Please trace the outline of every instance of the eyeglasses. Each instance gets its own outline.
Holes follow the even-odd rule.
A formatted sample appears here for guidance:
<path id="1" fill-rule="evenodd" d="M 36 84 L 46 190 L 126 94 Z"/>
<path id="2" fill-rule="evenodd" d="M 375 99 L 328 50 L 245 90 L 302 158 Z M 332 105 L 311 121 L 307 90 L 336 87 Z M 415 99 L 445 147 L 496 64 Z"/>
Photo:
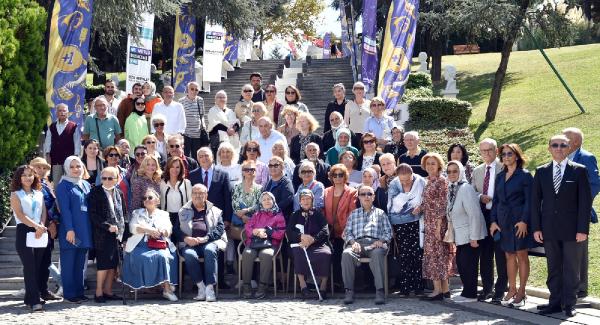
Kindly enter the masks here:
<path id="1" fill-rule="evenodd" d="M 192 192 L 192 195 L 196 195 L 200 196 L 203 195 L 207 195 L 207 192 L 202 191 L 204 192 L 195 191 L 197 192 Z"/>
<path id="2" fill-rule="evenodd" d="M 254 168 L 243 168 L 242 171 L 245 172 L 253 173 L 257 170 Z"/>
<path id="3" fill-rule="evenodd" d="M 175 145 L 169 145 L 170 148 L 179 148 L 182 146 L 178 144 Z"/>
<path id="4" fill-rule="evenodd" d="M 294 95 L 297 94 L 293 91 L 286 91 L 285 94 L 288 95 Z"/>
<path id="5" fill-rule="evenodd" d="M 333 173 L 332 176 L 332 178 L 343 178 L 345 177 L 345 173 Z"/>
<path id="6" fill-rule="evenodd" d="M 554 143 L 550 145 L 552 146 L 551 147 L 556 149 L 557 148 L 567 148 L 568 146 L 567 144 L 563 143 Z"/>
<path id="7" fill-rule="evenodd" d="M 197 91 L 200 89 L 195 88 L 191 88 L 188 90 L 193 91 Z"/>
<path id="8" fill-rule="evenodd" d="M 116 179 L 115 177 L 102 177 L 100 178 L 104 181 L 108 181 L 106 180 L 111 181 L 112 181 Z"/>
<path id="9" fill-rule="evenodd" d="M 165 125 L 165 123 L 155 123 L 154 126 L 155 128 L 160 127 L 166 126 Z"/>
<path id="10" fill-rule="evenodd" d="M 313 170 L 303 170 L 302 169 L 301 174 L 312 174 L 313 172 Z"/>
<path id="11" fill-rule="evenodd" d="M 258 152 L 258 148 L 250 147 L 249 147 L 244 151 L 249 152 Z"/>
<path id="12" fill-rule="evenodd" d="M 145 144 L 156 144 L 156 141 L 146 141 Z"/>
<path id="13" fill-rule="evenodd" d="M 136 102 L 135 105 L 138 106 L 142 106 L 146 104 L 143 102 Z"/>
<path id="14" fill-rule="evenodd" d="M 457 170 L 447 170 L 447 173 L 448 175 L 453 174 L 457 174 L 460 172 Z"/>
<path id="15" fill-rule="evenodd" d="M 374 193 L 368 192 L 364 193 L 360 193 L 359 196 L 362 197 L 370 197 L 374 196 Z"/>
<path id="16" fill-rule="evenodd" d="M 273 90 L 265 90 L 265 93 L 274 93 L 277 91 Z"/>
<path id="17" fill-rule="evenodd" d="M 376 142 L 376 140 L 374 139 L 370 139 L 372 140 L 363 140 L 363 144 L 372 144 Z"/>
<path id="18" fill-rule="evenodd" d="M 246 89 L 242 91 L 245 93 L 249 93 L 254 91 L 252 90 Z"/>
<path id="19" fill-rule="evenodd" d="M 271 168 L 278 168 L 282 165 L 280 164 L 268 164 L 268 167 Z"/>
<path id="20" fill-rule="evenodd" d="M 480 152 L 483 153 L 491 153 L 495 152 L 495 149 L 480 149 Z"/>
<path id="21" fill-rule="evenodd" d="M 501 157 L 513 157 L 514 153 L 512 152 L 502 152 L 501 155 Z"/>
<path id="22" fill-rule="evenodd" d="M 375 104 L 371 104 L 370 107 L 383 107 L 386 105 L 379 103 Z"/>
<path id="23" fill-rule="evenodd" d="M 364 88 L 362 87 L 355 87 L 354 90 L 364 90 Z"/>
<path id="24" fill-rule="evenodd" d="M 250 112 L 254 113 L 258 113 L 262 111 L 257 109 L 255 111 L 254 109 Z"/>
<path id="25" fill-rule="evenodd" d="M 148 153 L 144 152 L 137 152 L 136 151 L 135 156 L 140 157 L 142 157 L 146 155 Z"/>
<path id="26" fill-rule="evenodd" d="M 111 153 L 106 156 L 108 157 L 114 157 L 112 158 L 116 157 L 120 157 L 121 156 L 117 153 Z"/>
<path id="27" fill-rule="evenodd" d="M 147 201 L 152 200 L 155 198 L 152 196 L 144 196 L 142 197 L 143 201 Z"/>

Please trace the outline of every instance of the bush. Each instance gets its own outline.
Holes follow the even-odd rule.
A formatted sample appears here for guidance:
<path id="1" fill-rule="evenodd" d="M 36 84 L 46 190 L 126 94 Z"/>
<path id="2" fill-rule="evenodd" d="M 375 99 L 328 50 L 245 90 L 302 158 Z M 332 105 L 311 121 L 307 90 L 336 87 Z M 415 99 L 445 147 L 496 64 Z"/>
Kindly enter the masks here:
<path id="1" fill-rule="evenodd" d="M 433 97 L 433 91 L 431 88 L 423 87 L 420 87 L 416 88 L 407 88 L 405 91 L 403 96 L 402 101 L 406 103 L 416 98 L 425 97 Z"/>
<path id="2" fill-rule="evenodd" d="M 0 102 L 0 134 L 0 170 L 11 169 L 25 158 L 26 154 L 36 147 L 38 138 L 49 116 L 49 110 L 45 100 L 45 86 L 44 73 L 46 61 L 43 40 L 46 27 L 47 12 L 34 1 L 30 0 L 0 0 L 0 87 L 1 91 Z"/>
<path id="3" fill-rule="evenodd" d="M 104 85 L 86 85 L 85 88 L 85 94 L 86 102 L 99 96 L 104 94 Z"/>
<path id="4" fill-rule="evenodd" d="M 453 144 L 459 143 L 465 146 L 469 155 L 469 161 L 475 165 L 482 163 L 479 153 L 479 149 L 473 134 L 469 128 L 460 129 L 446 128 L 447 129 L 429 130 L 419 130 L 420 142 L 420 146 L 429 152 L 436 152 L 442 155 L 442 156 L 446 162 L 447 149 Z"/>
<path id="5" fill-rule="evenodd" d="M 414 89 L 423 87 L 432 89 L 433 85 L 432 80 L 430 74 L 429 74 L 422 72 L 418 72 L 414 73 L 410 73 L 406 87 L 406 89 Z"/>
<path id="6" fill-rule="evenodd" d="M 409 103 L 409 114 L 408 129 L 421 129 L 444 128 L 462 128 L 467 127 L 472 111 L 472 107 L 469 102 L 439 97 L 421 97 L 412 99 Z"/>
<path id="7" fill-rule="evenodd" d="M 0 231 L 1 233 L 8 221 L 12 216 L 12 212 L 10 208 L 10 185 L 12 176 L 12 172 L 8 170 L 4 170 L 3 172 L 0 172 Z"/>

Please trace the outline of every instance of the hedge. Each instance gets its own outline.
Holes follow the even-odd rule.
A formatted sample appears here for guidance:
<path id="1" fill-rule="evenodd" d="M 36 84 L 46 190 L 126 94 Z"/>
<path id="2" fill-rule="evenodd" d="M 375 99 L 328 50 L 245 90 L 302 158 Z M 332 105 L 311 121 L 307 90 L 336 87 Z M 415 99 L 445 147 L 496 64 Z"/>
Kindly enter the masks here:
<path id="1" fill-rule="evenodd" d="M 473 134 L 469 128 L 463 128 L 459 129 L 455 128 L 445 128 L 443 129 L 438 129 L 434 130 L 428 129 L 422 130 L 418 130 L 420 138 L 420 146 L 429 152 L 436 152 L 442 155 L 442 156 L 446 162 L 447 149 L 453 144 L 459 143 L 465 146 L 469 155 L 469 161 L 475 165 L 482 163 L 479 153 L 478 145 Z"/>
<path id="2" fill-rule="evenodd" d="M 416 98 L 425 97 L 433 97 L 433 92 L 432 88 L 426 87 L 421 87 L 417 88 L 407 88 L 404 93 L 402 100 L 403 102 L 407 103 Z"/>
<path id="3" fill-rule="evenodd" d="M 472 107 L 469 102 L 446 98 L 438 97 L 420 97 L 412 99 L 409 103 L 409 119 L 407 129 L 423 129 L 446 128 L 464 128 L 468 126 L 468 122 L 472 112 Z"/>
<path id="4" fill-rule="evenodd" d="M 432 80 L 430 74 L 422 72 L 417 72 L 409 74 L 408 82 L 407 83 L 406 88 L 409 89 L 413 89 L 423 87 L 428 88 L 432 88 L 433 86 Z"/>

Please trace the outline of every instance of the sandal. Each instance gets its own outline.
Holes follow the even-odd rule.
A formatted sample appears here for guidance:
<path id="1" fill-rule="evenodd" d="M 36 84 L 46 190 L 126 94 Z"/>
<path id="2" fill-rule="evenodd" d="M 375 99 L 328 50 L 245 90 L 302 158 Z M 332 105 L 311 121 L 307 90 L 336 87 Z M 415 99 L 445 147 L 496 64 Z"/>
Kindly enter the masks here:
<path id="1" fill-rule="evenodd" d="M 501 305 L 506 306 L 510 305 L 515 297 L 517 293 L 516 292 L 511 295 L 509 290 L 509 292 L 506 295 L 501 301 Z"/>
<path id="2" fill-rule="evenodd" d="M 514 308 L 515 307 L 521 307 L 525 306 L 526 301 L 527 297 L 526 295 L 515 295 L 515 297 L 510 304 L 510 307 Z"/>

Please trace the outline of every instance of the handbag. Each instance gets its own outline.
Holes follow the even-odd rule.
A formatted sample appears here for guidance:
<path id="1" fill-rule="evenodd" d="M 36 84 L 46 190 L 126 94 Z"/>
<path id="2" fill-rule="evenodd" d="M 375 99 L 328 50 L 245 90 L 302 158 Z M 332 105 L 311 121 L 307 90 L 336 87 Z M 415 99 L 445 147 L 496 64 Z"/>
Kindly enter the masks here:
<path id="1" fill-rule="evenodd" d="M 267 238 L 262 238 L 255 236 L 253 236 L 250 243 L 249 248 L 258 250 L 266 248 L 272 248 L 273 246 L 271 240 Z"/>
<path id="2" fill-rule="evenodd" d="M 443 238 L 443 242 L 450 243 L 455 243 L 455 235 L 453 225 L 451 219 L 448 217 L 447 216 L 448 222 L 448 227 Z"/>
<path id="3" fill-rule="evenodd" d="M 227 233 L 228 238 L 230 238 L 234 240 L 241 240 L 242 232 L 245 230 L 243 229 L 245 228 L 232 225 L 228 230 Z"/>
<path id="4" fill-rule="evenodd" d="M 400 274 L 401 272 L 402 267 L 399 254 L 399 247 L 395 234 L 393 236 L 393 248 L 392 253 L 388 255 L 388 273 L 393 275 Z"/>
<path id="5" fill-rule="evenodd" d="M 200 147 L 204 147 L 209 145 L 211 142 L 208 133 L 205 128 L 204 125 L 204 119 L 202 110 L 200 107 L 199 102 L 200 101 L 196 100 L 198 110 L 200 118 L 200 137 L 199 139 L 200 143 Z"/>
<path id="6" fill-rule="evenodd" d="M 158 250 L 162 249 L 166 249 L 168 246 L 167 241 L 163 239 L 148 238 L 147 244 L 149 249 L 158 249 Z"/>

